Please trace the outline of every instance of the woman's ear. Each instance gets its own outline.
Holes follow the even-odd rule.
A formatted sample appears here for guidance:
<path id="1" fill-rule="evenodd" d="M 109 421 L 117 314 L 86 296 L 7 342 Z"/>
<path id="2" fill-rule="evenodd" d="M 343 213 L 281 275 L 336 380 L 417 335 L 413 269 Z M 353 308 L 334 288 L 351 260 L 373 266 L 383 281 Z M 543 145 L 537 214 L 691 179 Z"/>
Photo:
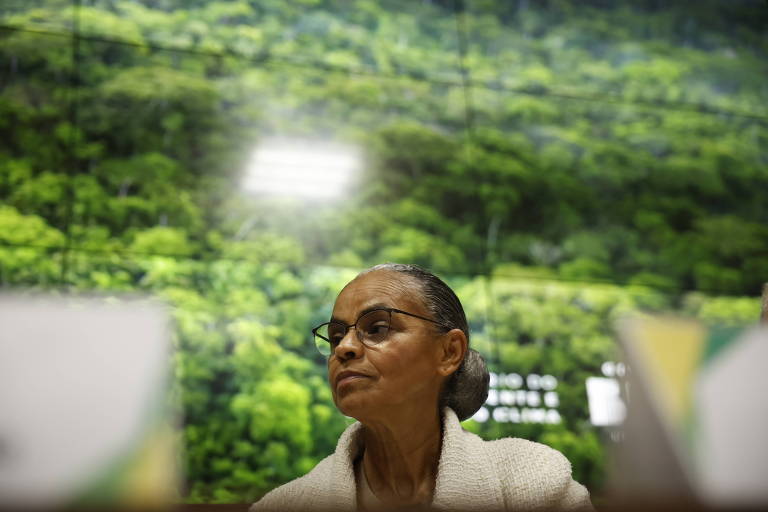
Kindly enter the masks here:
<path id="1" fill-rule="evenodd" d="M 463 361 L 468 348 L 468 342 L 465 333 L 459 329 L 453 329 L 442 336 L 438 372 L 444 376 L 449 376 L 457 370 Z"/>

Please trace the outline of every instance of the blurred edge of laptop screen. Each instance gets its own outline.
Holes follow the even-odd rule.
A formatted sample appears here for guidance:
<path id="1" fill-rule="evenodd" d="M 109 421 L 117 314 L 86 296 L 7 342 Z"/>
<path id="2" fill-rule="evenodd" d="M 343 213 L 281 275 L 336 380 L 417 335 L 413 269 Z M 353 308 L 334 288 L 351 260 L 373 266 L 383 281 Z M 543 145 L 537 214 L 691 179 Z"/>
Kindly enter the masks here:
<path id="1" fill-rule="evenodd" d="M 768 507 L 768 373 L 765 369 L 768 359 L 768 326 L 755 326 L 740 328 L 705 325 L 695 321 L 666 317 L 636 317 L 624 318 L 618 325 L 619 336 L 629 370 L 623 389 L 629 410 L 624 425 L 624 438 L 616 447 L 610 487 L 613 498 L 620 502 L 630 503 L 634 501 L 670 503 L 691 501 L 707 507 L 723 508 Z"/>
<path id="2" fill-rule="evenodd" d="M 0 497 L 1 508 L 46 508 L 98 506 L 163 508 L 178 501 L 179 468 L 177 461 L 178 450 L 168 389 L 170 364 L 169 320 L 166 307 L 159 302 L 135 297 L 54 296 L 9 294 L 0 294 Z"/>

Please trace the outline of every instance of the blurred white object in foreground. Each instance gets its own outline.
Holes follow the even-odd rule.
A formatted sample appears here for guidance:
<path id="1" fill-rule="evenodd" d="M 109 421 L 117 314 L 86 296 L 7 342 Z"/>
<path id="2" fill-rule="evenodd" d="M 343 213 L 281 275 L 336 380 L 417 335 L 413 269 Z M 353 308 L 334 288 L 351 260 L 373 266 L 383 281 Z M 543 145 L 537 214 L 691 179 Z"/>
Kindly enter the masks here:
<path id="1" fill-rule="evenodd" d="M 768 363 L 768 327 L 749 331 L 743 334 L 738 341 L 723 349 L 721 353 L 707 364 L 707 368 L 699 376 L 695 392 L 695 407 L 698 418 L 698 431 L 694 433 L 694 447 L 699 475 L 700 491 L 707 502 L 723 505 L 741 504 L 750 505 L 757 504 L 768 505 L 768 389 L 768 373 L 765 368 Z"/>
<path id="2" fill-rule="evenodd" d="M 616 467 L 613 480 L 615 493 L 623 500 L 652 499 L 659 502 L 693 499 L 707 506 L 726 507 L 764 507 L 768 504 L 768 400 L 765 395 L 768 385 L 768 373 L 764 370 L 768 357 L 768 328 L 756 326 L 748 329 L 708 326 L 689 320 L 653 317 L 638 317 L 624 320 L 620 326 L 622 345 L 631 371 L 628 376 L 628 415 L 624 426 L 625 440 L 616 453 Z"/>
<path id="3" fill-rule="evenodd" d="M 167 416 L 168 406 L 167 384 L 170 347 L 167 314 L 160 304 L 144 300 L 0 295 L 0 506 L 25 506 L 42 507 L 97 504 L 101 505 L 160 506 L 174 502 L 178 474 L 175 462 L 175 446 Z"/>

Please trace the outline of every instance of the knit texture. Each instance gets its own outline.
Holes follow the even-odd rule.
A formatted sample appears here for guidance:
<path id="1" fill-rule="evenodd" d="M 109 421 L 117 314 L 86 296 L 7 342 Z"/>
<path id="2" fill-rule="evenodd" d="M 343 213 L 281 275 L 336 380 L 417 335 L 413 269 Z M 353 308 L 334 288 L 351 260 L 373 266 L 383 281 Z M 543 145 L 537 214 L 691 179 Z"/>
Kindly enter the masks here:
<path id="1" fill-rule="evenodd" d="M 432 508 L 437 510 L 476 511 L 565 510 L 593 510 L 587 490 L 572 479 L 570 463 L 561 453 L 547 446 L 522 439 L 508 438 L 487 442 L 462 428 L 454 411 L 446 406 L 443 410 L 443 438 Z M 362 424 L 355 422 L 341 434 L 335 453 L 324 459 L 309 473 L 271 491 L 250 508 L 250 512 L 277 511 L 355 511 L 357 506 L 354 461 L 363 447 Z"/>

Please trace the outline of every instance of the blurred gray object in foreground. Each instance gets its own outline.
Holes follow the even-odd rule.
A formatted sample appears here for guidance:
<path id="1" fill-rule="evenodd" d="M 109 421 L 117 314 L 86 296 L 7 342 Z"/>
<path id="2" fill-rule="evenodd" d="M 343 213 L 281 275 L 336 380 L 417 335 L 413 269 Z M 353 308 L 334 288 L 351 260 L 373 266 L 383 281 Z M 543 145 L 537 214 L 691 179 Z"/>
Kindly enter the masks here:
<path id="1" fill-rule="evenodd" d="M 173 450 L 166 414 L 170 344 L 166 308 L 157 302 L 133 298 L 123 299 L 74 296 L 54 297 L 35 295 L 27 296 L 0 294 L 0 447 L 0 506 L 24 506 L 45 507 L 72 504 L 162 505 L 173 493 L 176 481 Z"/>

